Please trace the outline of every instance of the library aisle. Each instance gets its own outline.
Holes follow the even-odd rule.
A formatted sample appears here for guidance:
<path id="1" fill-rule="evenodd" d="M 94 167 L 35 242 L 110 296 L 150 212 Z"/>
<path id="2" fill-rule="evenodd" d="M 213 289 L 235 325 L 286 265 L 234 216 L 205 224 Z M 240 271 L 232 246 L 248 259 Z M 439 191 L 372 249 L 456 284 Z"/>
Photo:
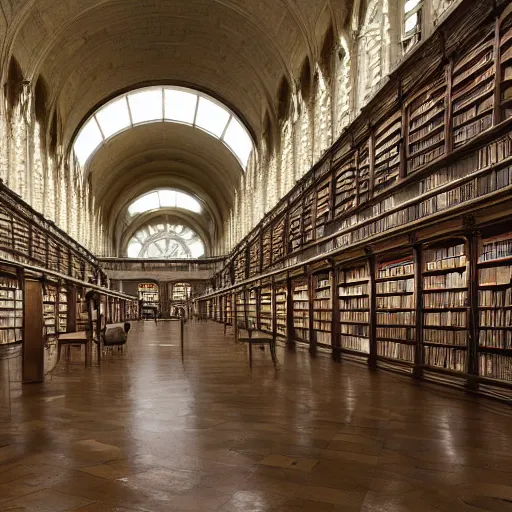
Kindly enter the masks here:
<path id="1" fill-rule="evenodd" d="M 45 384 L 20 387 L 16 359 L 0 359 L 0 511 L 108 511 L 288 511 L 503 511 L 512 510 L 512 411 L 506 405 L 347 362 L 335 363 L 327 356 L 311 358 L 307 350 L 279 351 L 280 369 L 275 371 L 268 354 L 256 349 L 253 370 L 249 370 L 246 345 L 236 345 L 230 333 L 224 338 L 223 327 L 212 322 L 188 324 L 184 358 L 171 322 L 134 322 L 127 353 L 110 353 L 100 367 L 84 368 L 78 356 L 59 364 Z M 360 334 L 347 332 L 348 340 Z"/>

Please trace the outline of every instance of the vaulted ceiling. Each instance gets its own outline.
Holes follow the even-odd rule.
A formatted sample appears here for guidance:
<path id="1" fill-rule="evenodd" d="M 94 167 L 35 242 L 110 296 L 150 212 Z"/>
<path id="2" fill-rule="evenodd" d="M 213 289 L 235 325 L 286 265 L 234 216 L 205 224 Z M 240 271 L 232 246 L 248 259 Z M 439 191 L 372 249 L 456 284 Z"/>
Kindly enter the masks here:
<path id="1" fill-rule="evenodd" d="M 181 85 L 206 92 L 226 105 L 242 119 L 256 140 L 261 133 L 266 111 L 273 120 L 277 112 L 279 84 L 284 76 L 291 82 L 296 77 L 306 56 L 313 62 L 317 59 L 326 30 L 332 23 L 336 28 L 344 25 L 352 8 L 352 0 L 1 0 L 6 37 L 3 47 L 3 63 L 12 53 L 19 63 L 26 79 L 35 82 L 41 75 L 47 84 L 48 98 L 46 107 L 50 115 L 58 110 L 62 146 L 67 150 L 83 123 L 98 107 L 121 92 L 155 83 Z M 208 204 L 216 220 L 221 223 L 232 204 L 234 190 L 241 171 L 238 163 L 220 142 L 208 139 L 201 131 L 181 126 L 162 125 L 139 127 L 120 134 L 98 151 L 89 164 L 98 201 L 109 214 L 109 220 L 114 223 L 120 207 L 138 194 L 156 186 L 179 186 L 195 193 Z"/>

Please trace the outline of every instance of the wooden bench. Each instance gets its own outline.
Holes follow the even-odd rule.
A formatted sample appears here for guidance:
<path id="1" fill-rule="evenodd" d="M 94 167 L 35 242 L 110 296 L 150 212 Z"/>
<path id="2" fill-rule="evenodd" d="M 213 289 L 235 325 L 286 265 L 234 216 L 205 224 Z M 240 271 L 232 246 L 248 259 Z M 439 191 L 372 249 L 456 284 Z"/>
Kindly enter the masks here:
<path id="1" fill-rule="evenodd" d="M 274 336 L 265 335 L 265 337 L 253 336 L 253 332 L 259 332 L 254 329 L 250 328 L 242 328 L 242 330 L 246 330 L 248 333 L 248 337 L 239 337 L 237 342 L 243 343 L 247 343 L 249 348 L 249 364 L 252 369 L 252 349 L 253 345 L 258 345 L 264 347 L 268 345 L 274 366 L 277 367 L 278 363 L 276 353 L 276 337 Z"/>

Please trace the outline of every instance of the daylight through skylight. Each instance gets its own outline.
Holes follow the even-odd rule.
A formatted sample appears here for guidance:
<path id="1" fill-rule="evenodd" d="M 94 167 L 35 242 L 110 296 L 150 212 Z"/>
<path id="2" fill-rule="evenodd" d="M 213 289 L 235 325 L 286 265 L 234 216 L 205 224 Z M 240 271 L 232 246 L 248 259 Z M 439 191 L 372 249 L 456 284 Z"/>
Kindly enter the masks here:
<path id="1" fill-rule="evenodd" d="M 191 211 L 197 213 L 201 213 L 202 209 L 199 201 L 190 195 L 179 191 L 168 189 L 164 189 L 152 192 L 151 192 L 137 199 L 128 207 L 128 211 L 131 216 L 149 211 L 156 210 L 162 208 L 179 208 Z"/>
<path id="2" fill-rule="evenodd" d="M 75 155 L 82 166 L 86 164 L 89 158 L 101 144 L 124 130 L 144 123 L 161 122 L 172 122 L 186 124 L 203 130 L 224 143 L 236 157 L 245 171 L 250 154 L 253 149 L 253 142 L 246 128 L 230 110 L 209 96 L 190 89 L 171 87 L 152 87 L 141 89 L 124 94 L 101 107 L 83 126 L 75 140 L 73 147 Z"/>

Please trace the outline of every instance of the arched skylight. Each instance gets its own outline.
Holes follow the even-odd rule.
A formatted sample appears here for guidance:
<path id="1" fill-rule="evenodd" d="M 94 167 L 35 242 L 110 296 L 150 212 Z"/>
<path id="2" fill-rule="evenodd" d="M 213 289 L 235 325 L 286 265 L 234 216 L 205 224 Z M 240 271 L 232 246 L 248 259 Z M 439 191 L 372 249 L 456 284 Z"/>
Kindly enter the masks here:
<path id="1" fill-rule="evenodd" d="M 253 145 L 252 140 L 247 130 L 233 112 L 209 96 L 190 89 L 173 87 L 150 87 L 136 90 L 116 98 L 100 108 L 89 118 L 76 137 L 73 147 L 76 157 L 83 167 L 89 158 L 100 145 L 122 131 L 141 124 L 157 122 L 172 122 L 186 124 L 203 130 L 223 142 L 237 158 L 245 170 Z"/>
<path id="2" fill-rule="evenodd" d="M 182 259 L 199 258 L 205 255 L 205 247 L 203 242 L 199 236 L 194 231 L 187 227 L 180 225 L 175 225 L 167 223 L 161 223 L 154 225 L 148 225 L 139 230 L 132 238 L 129 243 L 127 249 L 127 255 L 131 258 L 140 258 L 149 259 L 153 258 L 162 259 Z"/>
<path id="3" fill-rule="evenodd" d="M 188 194 L 174 190 L 168 189 L 159 190 L 151 192 L 137 199 L 128 207 L 128 211 L 131 216 L 149 211 L 156 210 L 162 208 L 180 208 L 197 213 L 201 213 L 202 210 L 200 202 L 196 199 Z"/>

